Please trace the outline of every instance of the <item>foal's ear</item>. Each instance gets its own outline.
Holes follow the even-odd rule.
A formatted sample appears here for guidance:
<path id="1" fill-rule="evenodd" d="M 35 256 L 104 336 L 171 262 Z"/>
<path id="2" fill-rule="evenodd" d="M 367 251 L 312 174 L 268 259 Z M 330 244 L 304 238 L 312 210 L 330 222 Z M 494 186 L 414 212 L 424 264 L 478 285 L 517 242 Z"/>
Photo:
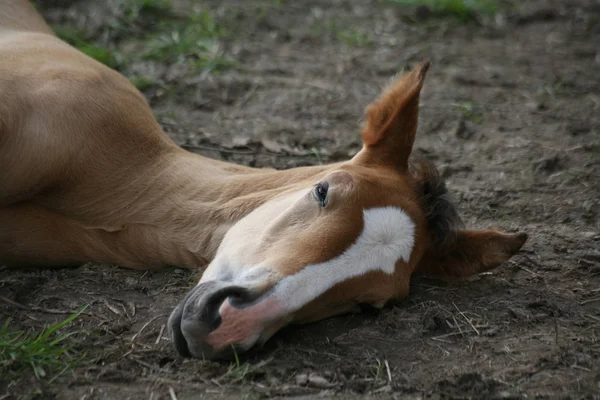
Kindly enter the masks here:
<path id="1" fill-rule="evenodd" d="M 393 82 L 376 101 L 369 105 L 366 111 L 367 119 L 362 135 L 364 148 L 356 157 L 356 162 L 367 164 L 392 165 L 400 169 L 406 169 L 408 165 L 408 159 L 411 153 L 418 123 L 419 96 L 430 62 L 423 61 L 409 73 L 405 74 Z"/>
<path id="2" fill-rule="evenodd" d="M 419 263 L 416 271 L 430 274 L 441 279 L 451 280 L 463 278 L 493 269 L 510 259 L 523 246 L 527 239 L 527 233 L 507 234 L 491 231 L 460 231 L 450 243 L 442 244 L 440 248 L 430 248 Z"/>

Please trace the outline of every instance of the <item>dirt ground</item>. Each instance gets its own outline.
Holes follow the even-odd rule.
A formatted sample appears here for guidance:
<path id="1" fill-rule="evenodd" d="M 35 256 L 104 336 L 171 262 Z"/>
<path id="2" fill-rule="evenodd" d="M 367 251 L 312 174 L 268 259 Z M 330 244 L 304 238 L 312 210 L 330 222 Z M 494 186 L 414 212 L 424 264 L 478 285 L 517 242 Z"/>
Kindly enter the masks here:
<path id="1" fill-rule="evenodd" d="M 429 56 L 433 62 L 422 96 L 421 119 L 416 148 L 440 167 L 468 227 L 526 230 L 531 237 L 521 252 L 499 269 L 463 282 L 448 284 L 424 278 L 414 279 L 408 300 L 380 312 L 341 316 L 309 325 L 287 327 L 261 348 L 241 358 L 241 364 L 181 359 L 174 351 L 164 328 L 169 313 L 196 280 L 198 273 L 177 269 L 143 272 L 106 265 L 85 265 L 75 269 L 0 269 L 0 294 L 12 303 L 0 301 L 0 322 L 11 316 L 15 328 L 37 330 L 89 304 L 89 308 L 69 327 L 87 331 L 72 338 L 89 361 L 50 382 L 27 375 L 16 378 L 0 377 L 0 398 L 113 399 L 274 398 L 385 398 L 430 399 L 453 398 L 553 398 L 600 399 L 600 3 L 596 0 L 534 0 L 504 4 L 496 14 L 465 23 L 386 1 L 343 0 L 265 1 L 201 1 L 202 6 L 230 32 L 220 40 L 223 54 L 235 61 L 235 67 L 216 73 L 192 73 L 176 62 L 137 62 L 118 67 L 127 76 L 142 73 L 157 82 L 144 89 L 161 125 L 179 144 L 206 156 L 254 166 L 285 168 L 344 159 L 359 150 L 358 124 L 364 109 L 391 76 Z M 110 2 L 81 1 L 48 2 L 43 13 L 53 23 L 78 24 L 99 38 L 111 23 Z M 126 53 L 127 40 L 120 38 L 111 44 Z M 176 1 L 175 10 L 184 14 L 190 2 Z"/>

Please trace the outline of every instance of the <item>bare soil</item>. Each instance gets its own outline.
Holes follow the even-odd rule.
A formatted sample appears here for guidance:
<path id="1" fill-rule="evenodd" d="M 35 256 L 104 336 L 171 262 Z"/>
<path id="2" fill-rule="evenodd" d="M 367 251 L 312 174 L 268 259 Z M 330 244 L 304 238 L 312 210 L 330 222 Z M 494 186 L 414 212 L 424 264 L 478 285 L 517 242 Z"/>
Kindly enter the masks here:
<path id="1" fill-rule="evenodd" d="M 143 72 L 161 83 L 144 90 L 162 126 L 179 144 L 206 156 L 254 166 L 284 168 L 345 159 L 359 149 L 358 123 L 366 106 L 392 75 L 428 56 L 434 61 L 422 96 L 421 121 L 416 147 L 442 170 L 468 227 L 527 231 L 531 237 L 521 252 L 499 269 L 463 282 L 449 284 L 422 278 L 415 279 L 408 299 L 384 311 L 342 316 L 307 325 L 287 327 L 263 347 L 241 358 L 241 364 L 181 359 L 174 351 L 164 328 L 169 313 L 201 273 L 183 270 L 133 271 L 110 265 L 86 265 L 73 269 L 0 269 L 0 295 L 0 322 L 10 317 L 15 328 L 40 330 L 46 323 L 63 319 L 86 304 L 91 306 L 69 327 L 89 332 L 72 338 L 90 361 L 50 382 L 27 375 L 17 378 L 0 377 L 0 398 L 113 399 L 274 398 L 397 398 L 420 399 L 461 398 L 549 398 L 600 399 L 600 2 L 592 0 L 530 0 L 502 8 L 498 14 L 463 23 L 381 1 L 346 0 L 297 2 L 214 0 L 201 3 L 231 33 L 222 40 L 224 53 L 236 61 L 236 68 L 213 74 L 194 74 L 175 63 L 142 62 L 120 67 L 125 75 Z M 78 23 L 98 36 L 113 17 L 97 2 L 70 2 L 44 9 L 45 16 L 54 23 Z M 188 2 L 175 2 L 180 13 L 186 10 Z"/>

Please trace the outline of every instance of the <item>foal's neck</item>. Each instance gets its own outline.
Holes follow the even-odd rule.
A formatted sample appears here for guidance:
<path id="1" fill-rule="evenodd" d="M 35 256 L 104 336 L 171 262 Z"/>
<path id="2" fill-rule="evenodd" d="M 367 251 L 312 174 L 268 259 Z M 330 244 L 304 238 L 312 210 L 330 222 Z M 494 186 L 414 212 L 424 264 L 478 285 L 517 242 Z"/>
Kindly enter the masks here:
<path id="1" fill-rule="evenodd" d="M 142 227 L 156 234 L 144 235 L 144 245 L 164 250 L 153 256 L 163 260 L 164 264 L 192 267 L 209 262 L 213 257 L 226 232 L 234 223 L 290 186 L 314 180 L 332 166 L 303 167 L 285 170 L 256 169 L 227 163 L 210 159 L 178 149 L 164 157 L 160 162 L 144 172 L 145 179 L 137 179 L 135 185 L 131 184 L 126 190 L 135 201 L 128 204 L 121 202 L 111 212 L 114 222 L 126 226 Z"/>

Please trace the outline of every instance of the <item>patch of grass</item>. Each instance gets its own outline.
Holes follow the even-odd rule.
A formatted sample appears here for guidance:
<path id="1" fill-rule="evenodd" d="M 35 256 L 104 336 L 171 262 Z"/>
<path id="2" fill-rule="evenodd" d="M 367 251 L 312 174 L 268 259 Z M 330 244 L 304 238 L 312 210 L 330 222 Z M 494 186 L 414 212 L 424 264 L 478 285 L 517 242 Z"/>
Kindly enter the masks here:
<path id="1" fill-rule="evenodd" d="M 158 81 L 157 83 L 153 78 L 145 76 L 136 75 L 129 77 L 130 82 L 139 90 L 144 90 L 158 85 Z"/>
<path id="2" fill-rule="evenodd" d="M 48 378 L 52 381 L 68 370 L 73 368 L 83 361 L 85 354 L 79 354 L 66 339 L 82 331 L 73 331 L 66 333 L 58 333 L 79 316 L 88 306 L 86 305 L 79 311 L 61 322 L 49 325 L 36 335 L 22 331 L 9 331 L 10 320 L 6 321 L 0 329 L 0 370 L 3 376 L 7 374 L 17 374 L 22 373 L 30 369 L 39 380 Z"/>
<path id="3" fill-rule="evenodd" d="M 315 147 L 311 147 L 310 151 L 314 154 L 316 158 L 319 165 L 323 165 L 323 159 L 322 154 L 320 149 Z"/>
<path id="4" fill-rule="evenodd" d="M 556 79 L 554 82 L 545 84 L 542 88 L 542 92 L 547 94 L 548 95 L 553 98 L 562 95 L 566 91 L 567 87 L 568 86 L 566 82 L 561 79 Z"/>
<path id="5" fill-rule="evenodd" d="M 369 45 L 373 43 L 373 37 L 369 33 L 361 31 L 357 29 L 343 29 L 339 28 L 336 24 L 331 25 L 331 29 L 336 39 L 347 44 L 349 46 L 355 46 L 360 47 Z"/>
<path id="6" fill-rule="evenodd" d="M 255 377 L 264 374 L 263 368 L 266 363 L 262 362 L 255 365 L 249 363 L 245 363 L 238 367 L 238 366 L 232 364 L 226 373 L 220 377 L 220 381 L 225 381 L 230 384 L 232 384 L 248 380 L 250 380 Z"/>
<path id="7" fill-rule="evenodd" d="M 53 26 L 53 30 L 59 38 L 76 48 L 83 53 L 108 66 L 108 67 L 115 68 L 118 64 L 115 56 L 112 51 L 89 40 L 87 38 L 85 33 L 72 27 L 64 26 Z"/>
<path id="8" fill-rule="evenodd" d="M 483 111 L 479 106 L 471 101 L 464 101 L 466 102 L 452 104 L 454 107 L 461 112 L 463 118 L 472 122 L 475 124 L 481 124 L 485 118 Z"/>
<path id="9" fill-rule="evenodd" d="M 164 23 L 158 33 L 152 35 L 147 43 L 147 49 L 142 56 L 147 59 L 166 62 L 190 62 L 196 71 L 213 71 L 223 69 L 232 66 L 233 62 L 223 56 L 218 39 L 224 35 L 224 31 L 220 25 L 215 22 L 207 12 L 200 12 L 192 15 L 185 21 L 172 21 Z"/>
<path id="10" fill-rule="evenodd" d="M 234 67 L 235 63 L 232 59 L 225 57 L 218 42 L 213 41 L 208 43 L 204 43 L 204 47 L 202 49 L 202 55 L 199 54 L 190 62 L 196 72 L 219 72 Z"/>
<path id="11" fill-rule="evenodd" d="M 216 72 L 227 69 L 235 65 L 234 61 L 225 56 L 221 44 L 221 39 L 226 33 L 224 28 L 206 11 L 195 8 L 184 14 L 175 11 L 170 0 L 117 0 L 119 15 L 110 21 L 97 33 L 91 38 L 83 31 L 71 26 L 54 26 L 55 31 L 60 38 L 84 53 L 108 66 L 126 73 L 128 64 L 150 59 L 165 64 L 174 64 L 185 63 L 189 65 L 188 71 L 195 73 Z M 135 76 L 130 78 L 135 86 L 142 90 L 157 84 L 146 77 Z M 105 42 L 111 43 L 110 49 L 101 44 Z"/>
<path id="12" fill-rule="evenodd" d="M 493 14 L 497 9 L 497 3 L 491 0 L 387 0 L 392 3 L 403 6 L 409 7 L 426 6 L 434 15 L 443 16 L 449 16 L 464 22 L 476 19 L 479 14 Z"/>
<path id="13" fill-rule="evenodd" d="M 376 382 L 377 381 L 382 377 L 382 371 L 384 367 L 384 365 L 377 357 L 375 360 L 376 362 L 371 367 L 373 378 Z"/>
<path id="14" fill-rule="evenodd" d="M 271 362 L 272 359 L 264 360 L 256 364 L 245 363 L 241 363 L 236 351 L 233 349 L 235 361 L 228 369 L 219 379 L 219 381 L 223 381 L 231 384 L 251 380 L 258 376 L 264 375 L 265 371 L 264 367 Z"/>
<path id="15" fill-rule="evenodd" d="M 337 31 L 335 35 L 337 39 L 341 41 L 350 46 L 355 46 L 360 47 L 369 45 L 373 43 L 373 38 L 370 34 L 356 30 L 343 30 L 341 31 Z"/>
<path id="16" fill-rule="evenodd" d="M 237 368 L 240 368 L 240 360 L 234 345 L 232 344 L 231 346 L 234 356 Z"/>
<path id="17" fill-rule="evenodd" d="M 320 23 L 313 24 L 313 29 L 315 37 L 325 34 L 335 40 L 340 41 L 350 46 L 365 46 L 373 43 L 374 41 L 371 35 L 358 29 L 348 29 L 334 21 L 329 22 L 324 24 Z"/>
<path id="18" fill-rule="evenodd" d="M 115 41 L 126 40 L 135 38 L 139 39 L 147 37 L 149 33 L 160 31 L 164 25 L 173 20 L 179 18 L 174 14 L 172 5 L 170 0 L 117 0 L 118 15 L 115 19 L 111 20 L 107 26 L 105 33 Z"/>
<path id="19" fill-rule="evenodd" d="M 172 7 L 171 0 L 122 0 L 123 4 L 124 18 L 131 20 L 136 20 L 143 16 L 149 16 L 160 17 L 165 15 L 165 13 L 170 14 Z"/>
<path id="20" fill-rule="evenodd" d="M 122 14 L 114 26 L 118 37 L 128 40 L 133 39 L 142 50 L 134 54 L 128 54 L 124 63 L 142 60 L 151 60 L 169 64 L 187 63 L 192 73 L 218 72 L 230 68 L 235 65 L 234 61 L 224 55 L 220 39 L 227 34 L 225 30 L 207 11 L 194 8 L 184 15 L 174 11 L 171 0 L 121 0 Z M 149 82 L 137 81 L 142 87 Z"/>
<path id="21" fill-rule="evenodd" d="M 558 78 L 553 81 L 545 84 L 537 89 L 534 99 L 538 103 L 538 107 L 541 109 L 546 108 L 551 101 L 566 94 L 570 85 L 569 82 L 565 81 L 560 78 Z"/>

